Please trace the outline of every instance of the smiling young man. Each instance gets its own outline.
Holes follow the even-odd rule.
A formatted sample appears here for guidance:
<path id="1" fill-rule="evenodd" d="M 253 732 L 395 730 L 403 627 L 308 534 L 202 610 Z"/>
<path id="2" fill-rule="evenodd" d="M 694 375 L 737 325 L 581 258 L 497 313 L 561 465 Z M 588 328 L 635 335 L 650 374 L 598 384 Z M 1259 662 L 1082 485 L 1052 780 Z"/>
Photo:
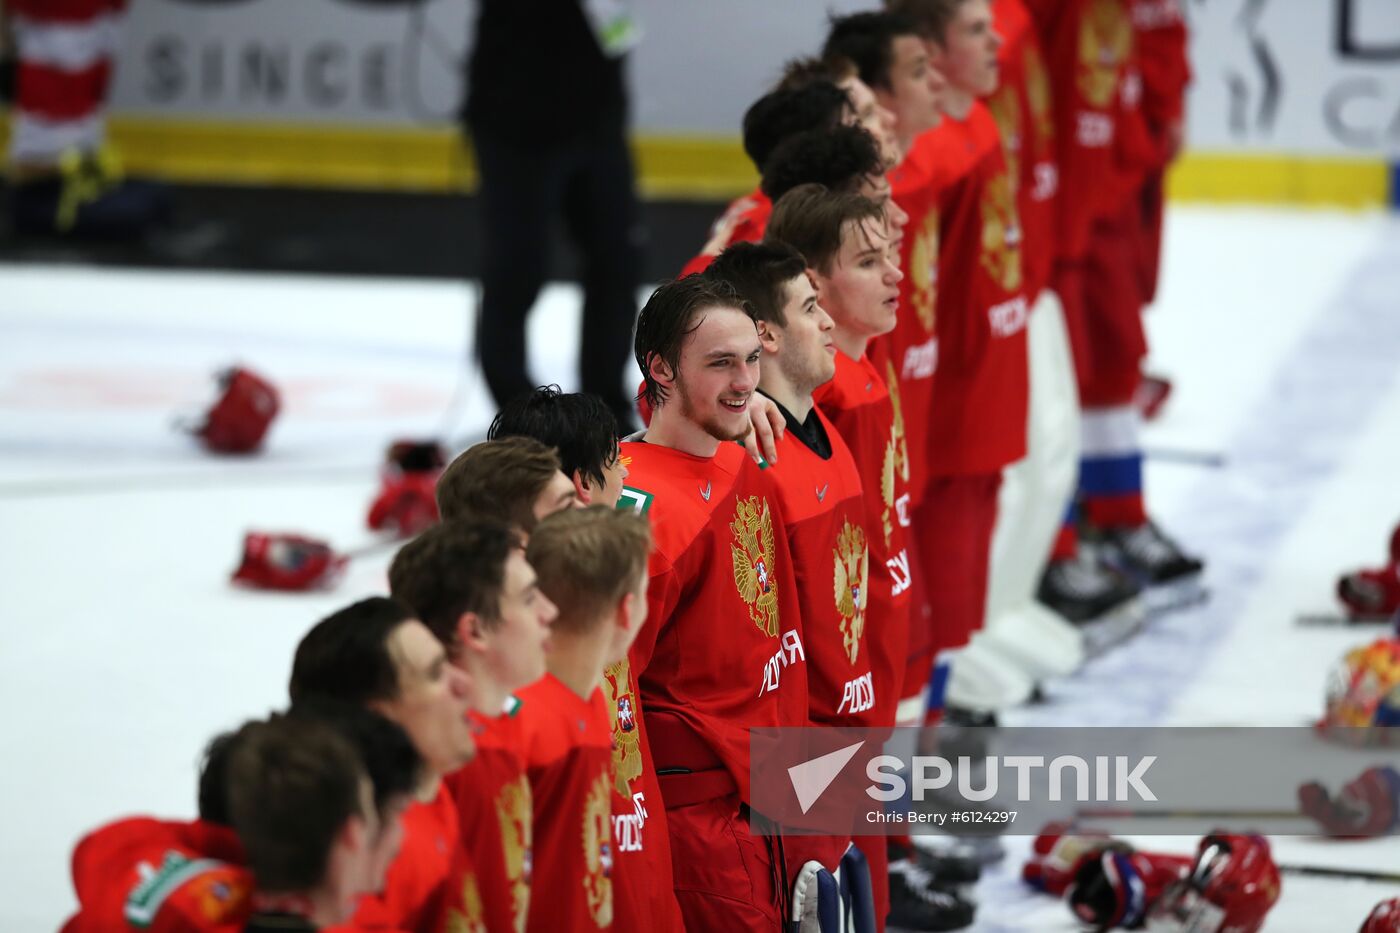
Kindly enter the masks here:
<path id="1" fill-rule="evenodd" d="M 390 869 L 382 891 L 361 901 L 354 918 L 357 926 L 424 930 L 439 923 L 453 855 L 459 844 L 457 811 L 442 778 L 471 760 L 476 750 L 467 719 L 470 686 L 466 672 L 450 664 L 442 645 L 402 602 L 373 596 L 332 614 L 313 627 L 297 646 L 288 692 L 294 705 L 317 699 L 329 699 L 370 708 L 404 728 L 425 761 L 424 775 L 414 803 L 403 812 L 403 844 Z"/>
<path id="2" fill-rule="evenodd" d="M 774 930 L 783 922 L 784 885 L 774 883 L 780 843 L 774 836 L 758 836 L 750 830 L 750 729 L 807 723 L 806 663 L 790 557 L 778 495 L 768 471 L 756 465 L 734 440 L 749 431 L 748 403 L 757 386 L 761 345 L 755 324 L 732 289 L 697 275 L 659 286 L 644 307 L 636 329 L 635 352 L 653 414 L 644 442 L 623 442 L 631 473 L 620 504 L 649 517 L 655 541 L 649 565 L 648 619 L 630 652 L 667 816 L 678 901 L 689 929 Z"/>
<path id="3" fill-rule="evenodd" d="M 656 785 L 654 771 L 642 782 L 637 713 L 629 696 L 615 702 L 617 687 L 605 693 L 602 687 L 622 663 L 647 615 L 647 567 L 652 537 L 646 520 L 630 512 L 597 506 L 557 513 L 539 524 L 526 553 L 539 575 L 540 587 L 561 610 L 554 622 L 546 676 L 521 692 L 520 734 L 534 801 L 536 885 L 551 896 L 532 903 L 529 930 L 681 931 L 683 927 L 673 888 L 670 853 L 659 793 L 645 794 Z"/>
<path id="4" fill-rule="evenodd" d="M 467 672 L 477 753 L 473 761 L 447 776 L 446 785 L 457 807 L 464 859 L 454 864 L 447 891 L 448 923 L 485 925 L 489 929 L 523 930 L 528 915 L 532 864 L 532 803 L 514 720 L 520 703 L 511 696 L 545 674 L 545 656 L 556 608 L 539 589 L 535 573 L 525 559 L 522 538 L 516 529 L 489 521 L 448 521 L 425 531 L 398 551 L 388 573 L 393 596 L 408 605 L 443 645 L 451 662 Z M 467 884 L 467 873 L 475 873 L 477 889 Z"/>

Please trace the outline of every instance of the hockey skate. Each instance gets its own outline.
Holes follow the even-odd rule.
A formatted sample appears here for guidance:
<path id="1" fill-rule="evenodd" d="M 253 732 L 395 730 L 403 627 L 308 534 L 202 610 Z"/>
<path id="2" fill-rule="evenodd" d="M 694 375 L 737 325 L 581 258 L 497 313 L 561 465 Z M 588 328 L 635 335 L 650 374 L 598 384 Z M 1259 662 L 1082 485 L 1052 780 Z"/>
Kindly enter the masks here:
<path id="1" fill-rule="evenodd" d="M 1204 562 L 1183 552 L 1178 544 L 1149 520 L 1143 525 L 1131 528 L 1106 529 L 1098 534 L 1095 546 L 1103 560 L 1142 586 L 1147 612 L 1153 616 L 1200 603 L 1207 595 L 1201 579 Z"/>
<path id="2" fill-rule="evenodd" d="M 1092 552 L 1082 546 L 1078 557 L 1051 561 L 1043 575 L 1037 596 L 1039 600 L 1082 632 L 1086 657 L 1095 657 L 1134 634 L 1147 618 L 1141 595 L 1141 586 L 1113 568 L 1096 559 Z"/>
<path id="3" fill-rule="evenodd" d="M 887 926 L 913 931 L 947 931 L 963 929 L 971 925 L 975 917 L 975 906 L 953 889 L 942 884 L 916 860 L 905 859 L 891 862 L 889 868 L 890 913 Z"/>

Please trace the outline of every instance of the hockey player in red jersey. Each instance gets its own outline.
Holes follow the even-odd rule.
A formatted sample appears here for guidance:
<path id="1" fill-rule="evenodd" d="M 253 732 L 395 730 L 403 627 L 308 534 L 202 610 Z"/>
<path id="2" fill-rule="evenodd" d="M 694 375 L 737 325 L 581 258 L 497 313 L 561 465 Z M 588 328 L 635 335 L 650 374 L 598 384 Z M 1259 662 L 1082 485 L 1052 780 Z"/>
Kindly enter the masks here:
<path id="1" fill-rule="evenodd" d="M 230 733 L 215 738 L 207 747 L 199 779 L 197 820 L 187 822 L 138 817 L 117 820 L 85 836 L 74 850 L 72 870 L 80 911 L 63 926 L 64 933 L 107 933 L 124 930 L 152 930 L 161 933 L 230 933 L 242 929 L 252 907 L 253 880 L 242 844 L 230 823 L 226 766 L 235 736 Z M 421 782 L 421 762 L 408 736 L 399 726 L 367 710 L 341 704 L 318 703 L 292 709 L 292 716 L 322 720 L 349 741 L 370 777 L 378 831 L 371 838 L 368 868 L 360 890 L 376 891 L 382 888 L 388 867 L 400 848 L 400 817 Z"/>
<path id="2" fill-rule="evenodd" d="M 635 924 L 628 918 L 641 917 L 650 929 L 665 930 L 672 921 L 678 924 L 671 873 L 671 862 L 665 816 L 640 701 L 635 672 L 625 654 L 604 669 L 601 686 L 610 716 L 615 794 L 613 798 L 614 863 L 619 867 L 614 880 L 615 925 L 621 930 Z M 615 507 L 629 472 L 621 456 L 616 420 L 601 400 L 583 393 L 562 394 L 550 385 L 506 404 L 493 421 L 487 437 L 530 436 L 558 450 L 562 470 L 573 478 L 579 500 Z"/>
<path id="3" fill-rule="evenodd" d="M 677 895 L 687 928 L 772 931 L 782 923 L 784 891 L 780 839 L 751 831 L 749 729 L 807 723 L 806 658 L 780 504 L 770 476 L 732 441 L 749 430 L 748 401 L 756 389 L 761 348 L 755 325 L 733 290 L 695 275 L 658 287 L 642 309 L 634 346 L 653 414 L 644 442 L 623 443 L 631 474 L 620 502 L 649 517 L 655 542 L 649 569 L 648 619 L 631 652 L 667 814 Z"/>
<path id="4" fill-rule="evenodd" d="M 531 783 L 534 806 L 536 884 L 552 896 L 532 904 L 529 929 L 660 931 L 683 929 L 674 893 L 667 840 L 655 838 L 665 823 L 649 820 L 644 798 L 635 799 L 629 789 L 636 775 L 636 719 L 630 710 L 611 707 L 601 687 L 607 670 L 622 662 L 646 617 L 647 564 L 652 537 L 646 520 L 630 512 L 597 506 L 559 513 L 543 521 L 531 538 L 526 556 L 540 575 L 540 587 L 562 611 L 553 623 L 547 675 L 519 693 L 521 743 Z M 612 746 L 617 735 L 624 746 L 619 757 Z"/>
<path id="5" fill-rule="evenodd" d="M 1046 287 L 1054 254 L 1054 198 L 1058 183 L 1049 83 L 1040 47 L 1022 0 L 995 0 L 990 24 L 983 9 L 975 9 L 960 0 L 898 0 L 894 5 L 914 19 L 935 57 L 950 74 L 950 100 L 971 86 L 994 120 L 1015 201 L 1023 283 L 1029 318 L 1026 328 L 1027 376 L 1026 457 L 1004 468 L 988 575 L 985 625 L 962 652 L 947 685 L 949 703 L 992 711 L 1024 699 L 1038 679 L 1069 674 L 1083 661 L 1082 633 L 1035 602 L 1035 593 L 1078 471 L 1078 407 L 1072 358 L 1058 301 Z M 983 137 L 990 134 L 979 102 L 972 105 L 967 122 L 951 119 L 930 138 L 956 144 L 967 126 L 980 125 Z"/>
<path id="6" fill-rule="evenodd" d="M 734 287 L 755 319 L 762 348 L 759 391 L 780 406 L 788 428 L 778 446 L 780 461 L 771 467 L 786 518 L 785 528 L 792 557 L 808 658 L 809 716 L 814 723 L 843 726 L 873 726 L 874 690 L 868 635 L 869 555 L 861 479 L 847 444 L 817 408 L 811 395 L 834 376 L 836 348 L 832 336 L 833 322 L 819 304 L 803 258 L 790 245 L 773 243 L 737 244 L 722 252 L 704 275 Z"/>
<path id="7" fill-rule="evenodd" d="M 921 503 L 927 476 L 926 432 L 937 347 L 934 335 L 934 300 L 937 290 L 938 224 L 937 198 L 949 175 L 940 159 L 929 158 L 929 131 L 941 122 L 939 102 L 943 87 L 943 77 L 929 65 L 927 53 L 910 20 L 890 13 L 862 13 L 834 20 L 822 54 L 829 58 L 845 58 L 855 63 L 863 80 L 872 86 L 883 105 L 896 114 L 895 130 L 904 158 L 889 174 L 892 201 L 908 219 L 905 232 L 896 238 L 900 268 L 903 272 L 898 303 L 901 310 L 895 330 L 871 342 L 871 358 L 878 367 L 894 374 L 890 387 L 898 395 L 910 434 L 906 446 L 911 516 Z M 910 710 L 919 705 L 932 662 L 930 622 L 920 590 L 913 591 L 908 666 L 902 682 L 910 687 Z M 918 715 L 911 712 L 905 719 L 912 722 Z"/>
<path id="8" fill-rule="evenodd" d="M 814 393 L 816 404 L 848 445 L 862 479 L 870 556 L 867 619 L 869 649 L 875 703 L 869 722 L 880 727 L 893 725 L 905 669 L 912 568 L 905 543 L 908 524 L 907 437 L 892 372 L 887 368 L 894 392 L 866 352 L 871 340 L 892 330 L 896 320 L 899 274 L 880 207 L 857 195 L 829 193 L 815 186 L 803 186 L 788 193 L 777 204 L 768 237 L 795 246 L 808 262 L 822 306 L 834 320 L 835 376 Z M 905 881 L 906 849 L 897 846 L 899 898 L 891 921 L 913 929 L 957 929 L 973 922 L 973 906 L 947 891 L 919 888 L 925 900 Z M 886 837 L 854 839 L 870 866 L 877 922 L 882 926 L 892 913 Z"/>
<path id="9" fill-rule="evenodd" d="M 897 399 L 867 352 L 871 340 L 892 330 L 896 320 L 899 273 L 880 206 L 858 195 L 832 193 L 815 186 L 801 186 L 780 199 L 768 232 L 769 240 L 789 244 L 801 253 L 817 288 L 817 298 L 834 323 L 831 335 L 835 349 L 833 378 L 814 391 L 814 403 L 847 444 L 862 482 L 870 560 L 867 617 L 877 635 L 867 639 L 872 665 L 874 693 L 871 724 L 882 727 L 894 724 L 908 634 L 908 601 L 912 570 L 904 543 L 910 519 L 907 464 L 907 433 Z"/>
<path id="10" fill-rule="evenodd" d="M 920 577 L 926 588 L 935 651 L 963 649 L 984 622 L 990 546 L 1002 469 L 1025 455 L 1027 402 L 1026 325 L 1029 313 L 1021 256 L 1021 232 L 1014 180 L 1009 172 L 995 122 L 982 100 L 997 88 L 996 53 L 1000 43 L 986 0 L 962 0 L 938 6 L 938 21 L 921 9 L 918 27 L 925 36 L 933 67 L 947 79 L 938 101 L 945 121 L 914 148 L 945 180 L 935 202 L 937 213 L 937 286 L 933 309 L 936 356 L 925 369 L 933 371 L 925 435 L 921 440 L 927 478 L 915 524 Z M 994 675 L 1000 679 L 1008 665 L 991 663 L 974 643 L 952 676 L 967 686 L 955 697 L 958 706 L 986 710 L 983 690 Z M 1015 700 L 1027 697 L 1033 684 L 1019 675 Z M 935 715 L 941 698 L 930 696 Z"/>
<path id="11" fill-rule="evenodd" d="M 403 841 L 382 890 L 361 900 L 352 925 L 360 929 L 432 930 L 440 925 L 453 853 L 459 848 L 458 814 L 442 779 L 475 756 L 475 746 L 467 718 L 470 686 L 466 672 L 450 664 L 442 644 L 401 602 L 374 596 L 324 618 L 304 636 L 295 653 L 289 691 L 294 705 L 322 697 L 372 708 L 404 728 L 424 759 L 423 780 L 403 818 Z"/>
<path id="12" fill-rule="evenodd" d="M 804 59 L 790 62 L 778 87 L 758 100 L 745 114 L 743 124 L 744 149 L 761 175 L 767 175 L 770 162 L 782 143 L 802 133 L 815 133 L 842 125 L 862 127 L 876 141 L 883 171 L 892 168 L 904 155 L 895 131 L 896 119 L 859 76 L 853 63 L 839 56 L 823 60 Z M 681 275 L 702 271 L 717 254 L 732 243 L 761 240 L 775 198 L 762 186 L 733 201 L 713 226 L 710 237 L 699 253 L 682 268 Z M 805 177 L 791 184 L 819 180 Z"/>
<path id="13" fill-rule="evenodd" d="M 555 511 L 580 505 L 570 476 L 563 474 L 557 453 L 530 437 L 514 436 L 478 443 L 455 458 L 438 479 L 436 490 L 437 505 L 443 520 L 465 518 L 486 518 L 510 524 L 527 534 L 538 520 Z"/>
<path id="14" fill-rule="evenodd" d="M 244 848 L 255 883 L 251 915 L 243 929 L 247 933 L 321 930 L 349 921 L 360 894 L 372 886 L 377 856 L 373 840 L 381 829 L 373 798 L 373 786 L 363 760 L 350 739 L 325 720 L 312 716 L 275 716 L 267 721 L 246 723 L 233 737 L 225 766 L 229 817 Z"/>
<path id="15" fill-rule="evenodd" d="M 231 736 L 222 735 L 209 744 L 199 781 L 199 817 L 192 822 L 166 821 L 140 817 L 115 821 L 85 836 L 75 848 L 71 868 L 80 911 L 63 926 L 63 933 L 148 929 L 160 933 L 185 933 L 240 930 L 249 912 L 252 881 L 241 843 L 228 823 L 226 786 L 223 771 Z"/>
<path id="16" fill-rule="evenodd" d="M 520 703 L 511 695 L 543 677 L 549 625 L 558 611 L 540 590 L 517 531 L 488 521 L 447 520 L 423 533 L 398 551 L 388 573 L 392 594 L 410 607 L 445 647 L 451 662 L 466 671 L 470 682 L 471 720 L 476 732 L 477 756 L 447 777 L 445 782 L 458 811 L 462 858 L 453 865 L 447 892 L 447 921 L 465 929 L 524 930 L 529 907 L 532 866 L 532 808 L 529 784 L 520 753 L 515 718 Z"/>

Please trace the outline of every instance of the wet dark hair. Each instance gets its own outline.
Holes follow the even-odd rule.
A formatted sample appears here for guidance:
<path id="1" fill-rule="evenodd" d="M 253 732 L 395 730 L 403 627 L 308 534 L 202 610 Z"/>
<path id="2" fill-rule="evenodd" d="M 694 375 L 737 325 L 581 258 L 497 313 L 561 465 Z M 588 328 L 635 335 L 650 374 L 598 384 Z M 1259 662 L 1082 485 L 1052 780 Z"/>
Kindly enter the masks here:
<path id="1" fill-rule="evenodd" d="M 675 373 L 679 373 L 681 355 L 686 339 L 699 325 L 699 319 L 704 311 L 718 307 L 734 308 L 749 313 L 741 297 L 727 284 L 696 273 L 661 285 L 653 292 L 639 315 L 634 340 L 634 355 L 641 370 L 644 382 L 640 397 L 654 410 L 666 402 L 668 390 L 653 379 L 650 366 L 652 359 L 659 358 Z"/>
<path id="2" fill-rule="evenodd" d="M 894 62 L 894 40 L 901 36 L 918 36 L 919 32 L 912 20 L 897 13 L 878 11 L 868 11 L 831 19 L 829 33 L 823 49 L 823 56 L 829 58 L 843 58 L 854 63 L 861 80 L 872 88 L 892 89 L 891 74 Z"/>
<path id="3" fill-rule="evenodd" d="M 786 327 L 787 323 L 783 308 L 787 300 L 786 283 L 805 273 L 807 263 L 801 254 L 790 245 L 779 242 L 750 243 L 742 242 L 730 246 L 719 255 L 703 273 L 707 277 L 727 283 L 743 298 L 755 320 L 771 323 L 779 327 Z"/>
<path id="4" fill-rule="evenodd" d="M 577 472 L 599 488 L 606 482 L 605 471 L 619 456 L 619 426 L 616 416 L 600 397 L 587 393 L 563 393 L 557 385 L 541 386 L 516 397 L 502 406 L 488 430 L 487 439 L 494 440 L 514 436 L 528 437 L 556 450 L 562 471 L 571 477 Z"/>
<path id="5" fill-rule="evenodd" d="M 458 622 L 465 612 L 474 612 L 487 630 L 499 623 L 506 562 L 512 551 L 523 549 L 524 543 L 518 531 L 504 523 L 482 520 L 449 520 L 428 529 L 402 547 L 392 562 L 389 571 L 390 593 L 410 607 L 452 655 L 458 648 Z"/>
<path id="6" fill-rule="evenodd" d="M 317 695 L 357 704 L 378 700 L 391 700 L 399 695 L 398 667 L 389 650 L 389 639 L 394 630 L 414 617 L 412 610 L 398 600 L 377 596 L 362 600 L 338 611 L 318 622 L 302 639 L 295 651 L 289 686 L 290 699 L 295 704 L 308 695 Z"/>
<path id="7" fill-rule="evenodd" d="M 742 125 L 742 138 L 745 152 L 761 173 L 775 149 L 786 140 L 800 133 L 816 130 L 830 130 L 842 124 L 843 116 L 852 109 L 849 97 L 831 81 L 815 81 L 799 87 L 774 90 L 755 101 L 744 114 Z"/>
<path id="8" fill-rule="evenodd" d="M 770 158 L 760 184 L 764 193 L 775 202 L 788 191 L 801 184 L 816 183 L 834 190 L 854 189 L 866 178 L 883 174 L 884 166 L 878 142 L 867 130 L 859 126 L 840 126 L 830 130 L 805 132 L 783 142 Z"/>
<path id="9" fill-rule="evenodd" d="M 881 206 L 860 194 L 832 192 L 819 185 L 801 185 L 786 194 L 776 204 L 765 233 L 765 241 L 782 241 L 804 255 L 810 267 L 830 275 L 833 261 L 840 252 L 843 234 L 848 223 L 863 224 L 867 219 L 885 225 L 884 212 Z"/>

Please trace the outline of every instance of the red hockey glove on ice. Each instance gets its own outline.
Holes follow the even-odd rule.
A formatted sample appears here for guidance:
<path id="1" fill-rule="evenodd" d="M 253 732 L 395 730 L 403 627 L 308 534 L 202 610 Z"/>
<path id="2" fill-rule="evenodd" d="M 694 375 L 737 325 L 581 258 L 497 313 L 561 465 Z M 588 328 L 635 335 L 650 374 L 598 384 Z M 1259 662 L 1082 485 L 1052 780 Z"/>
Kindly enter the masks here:
<path id="1" fill-rule="evenodd" d="M 1345 786 L 1334 799 L 1320 783 L 1311 782 L 1298 788 L 1300 810 L 1318 822 L 1329 835 L 1358 838 L 1373 837 L 1393 832 L 1400 827 L 1400 772 L 1387 766 L 1370 768 Z"/>
<path id="2" fill-rule="evenodd" d="M 1107 846 L 1117 843 L 1112 837 L 1102 833 L 1074 834 L 1065 823 L 1049 823 L 1034 840 L 1032 855 L 1023 867 L 1023 879 L 1034 888 L 1057 897 L 1063 895 L 1072 884 L 1079 869 L 1084 863 L 1095 858 Z"/>
<path id="3" fill-rule="evenodd" d="M 348 562 L 348 557 L 336 554 L 325 542 L 299 535 L 250 532 L 245 535 L 242 562 L 233 575 L 232 581 L 256 588 L 295 591 L 331 587 L 338 581 Z"/>
<path id="4" fill-rule="evenodd" d="M 1393 898 L 1380 902 L 1370 913 L 1358 933 L 1400 933 L 1400 898 Z"/>
<path id="5" fill-rule="evenodd" d="M 1192 857 L 1134 851 L 1124 843 L 1115 842 L 1092 858 L 1083 861 L 1067 894 L 1067 900 L 1073 914 L 1083 923 L 1099 930 L 1141 927 L 1149 909 L 1170 885 L 1185 875 L 1194 861 Z"/>
<path id="6" fill-rule="evenodd" d="M 389 531 L 401 537 L 412 537 L 436 523 L 439 518 L 435 497 L 435 486 L 446 464 L 446 453 L 440 444 L 434 442 L 396 441 L 389 449 L 381 476 L 381 490 L 371 506 L 367 518 L 368 527 L 376 531 Z"/>
<path id="7" fill-rule="evenodd" d="M 1337 584 L 1337 596 L 1353 618 L 1384 620 L 1400 611 L 1400 526 L 1396 527 L 1391 536 L 1389 561 L 1384 567 L 1373 569 L 1361 569 L 1340 577 Z"/>

